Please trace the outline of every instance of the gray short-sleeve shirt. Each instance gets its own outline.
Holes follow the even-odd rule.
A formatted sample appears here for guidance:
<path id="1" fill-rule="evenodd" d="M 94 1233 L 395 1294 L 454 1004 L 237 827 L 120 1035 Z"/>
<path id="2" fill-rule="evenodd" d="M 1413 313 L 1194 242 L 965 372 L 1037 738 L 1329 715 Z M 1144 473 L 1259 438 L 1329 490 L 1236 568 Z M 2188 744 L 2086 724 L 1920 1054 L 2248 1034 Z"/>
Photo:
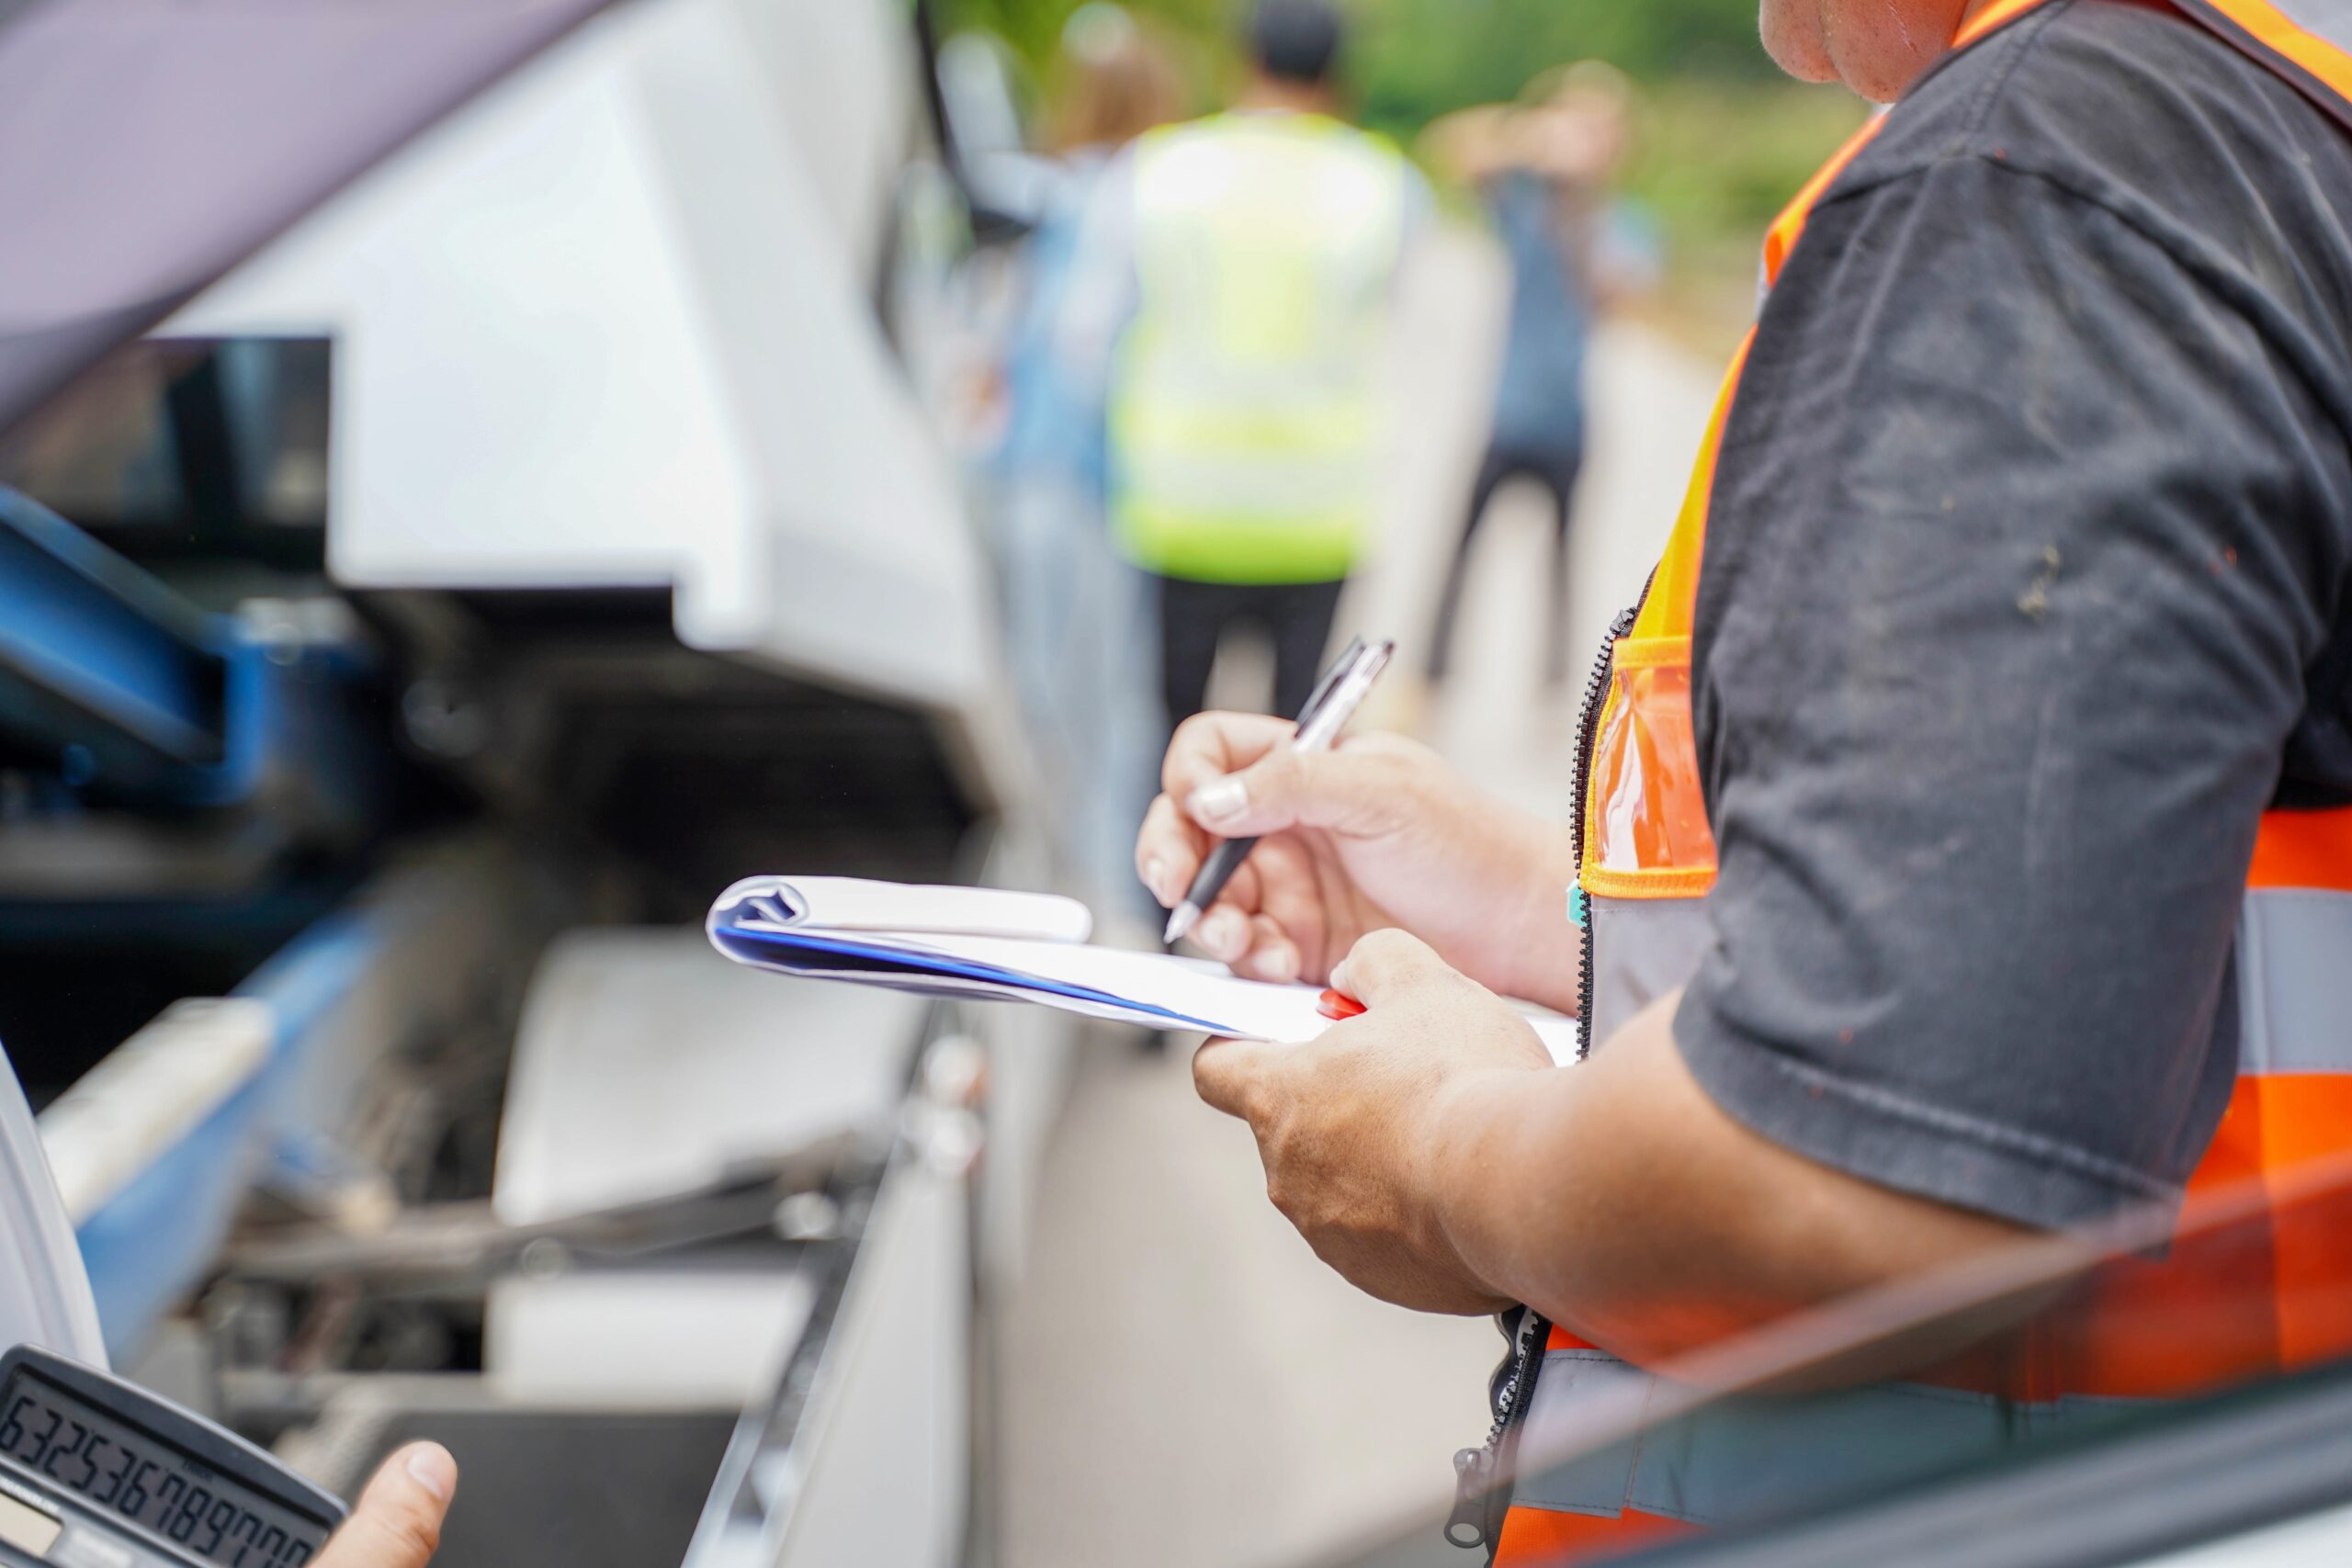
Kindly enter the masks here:
<path id="1" fill-rule="evenodd" d="M 2352 136 L 2277 76 L 2167 10 L 2121 0 L 2059 0 L 1942 65 L 1911 94 L 1818 208 L 1772 295 L 1724 437 L 1698 607 L 1693 709 L 1722 871 L 1709 907 L 1716 940 L 1676 1017 L 1676 1038 L 1701 1084 L 1736 1118 L 1787 1146 L 1869 1179 L 2031 1224 L 2062 1225 L 2178 1192 L 2229 1099 L 2237 1053 L 2233 944 L 2257 818 L 2266 807 L 2352 801 L 2344 592 L 2352 541 Z"/>

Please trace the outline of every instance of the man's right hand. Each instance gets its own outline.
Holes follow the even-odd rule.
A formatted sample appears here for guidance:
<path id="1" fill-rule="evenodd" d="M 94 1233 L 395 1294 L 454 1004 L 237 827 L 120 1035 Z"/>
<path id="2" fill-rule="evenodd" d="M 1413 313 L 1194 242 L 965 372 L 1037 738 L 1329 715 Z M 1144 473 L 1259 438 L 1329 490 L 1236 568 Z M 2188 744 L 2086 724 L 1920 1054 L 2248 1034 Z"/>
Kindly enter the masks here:
<path id="1" fill-rule="evenodd" d="M 1346 740 L 1327 754 L 1289 751 L 1292 723 L 1265 716 L 1210 712 L 1187 720 L 1178 730 L 1163 764 L 1163 792 L 1148 810 L 1136 850 L 1138 873 L 1162 907 L 1174 907 L 1218 839 L 1259 835 L 1261 841 L 1193 931 L 1202 950 L 1253 978 L 1321 981 L 1365 932 L 1395 925 L 1411 931 L 1462 972 L 1501 993 L 1573 1006 L 1576 978 L 1576 931 L 1565 917 L 1566 888 L 1572 876 L 1566 829 L 1483 797 L 1430 749 L 1399 737 L 1376 734 Z"/>

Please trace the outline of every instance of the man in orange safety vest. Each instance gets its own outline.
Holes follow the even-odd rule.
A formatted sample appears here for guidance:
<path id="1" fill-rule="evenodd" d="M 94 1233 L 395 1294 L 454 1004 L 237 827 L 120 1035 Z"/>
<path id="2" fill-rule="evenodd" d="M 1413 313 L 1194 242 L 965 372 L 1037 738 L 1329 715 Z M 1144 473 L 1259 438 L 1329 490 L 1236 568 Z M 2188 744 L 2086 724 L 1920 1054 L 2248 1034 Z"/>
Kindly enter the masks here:
<path id="1" fill-rule="evenodd" d="M 1982 1447 L 2107 1402 L 2181 1394 L 2351 1352 L 2352 1235 L 2280 1212 L 2239 1266 L 2189 1269 L 2154 1257 L 2102 1273 L 2095 1291 L 1948 1367 L 1807 1397 L 1801 1420 L 1735 1402 L 1675 1434 L 1513 1480 L 1513 1446 L 1644 1385 L 1649 1368 L 1742 1326 L 2129 1210 L 2271 1189 L 2352 1145 L 2352 6 L 2340 0 L 1763 0 L 1765 42 L 1787 68 L 1892 104 L 1809 185 L 1768 238 L 1762 311 L 1727 380 L 1668 550 L 1594 672 L 1566 825 L 1488 802 L 1427 751 L 1383 736 L 1298 756 L 1275 720 L 1209 714 L 1179 732 L 1136 852 L 1146 884 L 1173 903 L 1216 838 L 1265 835 L 1197 939 L 1247 975 L 1330 980 L 1369 1009 L 1305 1048 L 1213 1043 L 1195 1063 L 1203 1097 L 1252 1124 L 1274 1201 L 1335 1269 L 1376 1295 L 1430 1312 L 1504 1312 L 1512 1338 L 1489 1442 L 1459 1457 L 1468 1499 L 1449 1533 L 1521 1563 L 1752 1516 L 1797 1465 L 1855 1475 Z M 1582 1015 L 1590 1060 L 1563 1070 L 1498 991 Z"/>

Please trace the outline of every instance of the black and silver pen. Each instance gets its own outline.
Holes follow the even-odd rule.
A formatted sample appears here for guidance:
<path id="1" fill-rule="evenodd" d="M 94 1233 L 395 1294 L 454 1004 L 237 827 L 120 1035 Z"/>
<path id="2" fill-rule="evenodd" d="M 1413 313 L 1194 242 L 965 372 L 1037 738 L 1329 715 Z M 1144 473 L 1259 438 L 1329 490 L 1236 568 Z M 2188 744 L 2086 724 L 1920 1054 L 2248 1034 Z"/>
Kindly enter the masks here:
<path id="1" fill-rule="evenodd" d="M 1394 655 L 1395 643 L 1387 638 L 1368 645 L 1360 637 L 1352 640 L 1319 682 L 1298 716 L 1292 749 L 1300 751 L 1319 751 L 1330 749 Z M 1255 837 L 1224 840 L 1211 852 L 1168 921 L 1163 941 L 1171 943 L 1185 936 L 1212 905 L 1258 841 Z"/>

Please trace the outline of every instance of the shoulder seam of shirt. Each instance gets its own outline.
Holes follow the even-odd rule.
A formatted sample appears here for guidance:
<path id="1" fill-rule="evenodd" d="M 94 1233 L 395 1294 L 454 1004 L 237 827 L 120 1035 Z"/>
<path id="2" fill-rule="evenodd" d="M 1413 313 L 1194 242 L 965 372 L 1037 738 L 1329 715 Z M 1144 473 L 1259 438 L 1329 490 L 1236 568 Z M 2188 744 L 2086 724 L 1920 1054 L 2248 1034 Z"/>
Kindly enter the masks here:
<path id="1" fill-rule="evenodd" d="M 2028 165 L 1980 147 L 1965 146 L 1924 159 L 1850 190 L 1839 190 L 1822 203 L 1816 213 L 1967 161 L 2013 179 L 2034 182 L 2082 211 L 2103 218 L 2174 265 L 2188 283 L 2260 336 L 2322 410 L 2345 408 L 2347 395 L 2344 383 L 2330 381 L 2330 363 L 2299 352 L 2292 337 L 2282 337 L 2261 308 L 2262 288 L 2234 266 L 2228 253 L 2202 243 L 2192 230 L 2169 231 L 2147 221 L 2141 214 L 2069 178 L 2064 171 Z M 2352 443 L 2352 426 L 2339 425 L 2347 443 Z M 1805 254 L 1801 241 L 1792 265 Z"/>
<path id="2" fill-rule="evenodd" d="M 2137 213 L 2075 183 L 2059 171 L 2024 166 L 1978 150 L 1973 155 L 1984 166 L 2016 178 L 2037 182 L 2090 212 L 2099 214 L 2173 263 L 2190 285 L 2256 333 L 2322 410 L 2339 410 L 2345 405 L 2343 386 L 2329 382 L 2329 362 L 2296 352 L 2300 344 L 2291 335 L 2280 336 L 2275 320 L 2267 320 L 2260 303 L 2268 297 L 2223 250 L 2203 243 L 2194 231 L 2169 232 L 2146 221 Z M 2352 443 L 2352 430 L 2337 428 L 2346 441 Z"/>
<path id="3" fill-rule="evenodd" d="M 2201 288 L 2261 331 L 2264 323 L 2244 308 L 2245 280 L 2226 265 L 2226 254 L 2198 247 L 2193 231 L 2171 231 L 2145 221 L 2140 214 L 2074 179 L 2064 171 L 2020 163 L 2002 153 L 1969 143 L 1920 158 L 1848 188 L 1837 188 L 1814 209 L 1815 216 L 1962 163 L 1973 163 L 2005 175 L 2041 184 L 2075 207 L 2105 216 L 2175 263 Z"/>

